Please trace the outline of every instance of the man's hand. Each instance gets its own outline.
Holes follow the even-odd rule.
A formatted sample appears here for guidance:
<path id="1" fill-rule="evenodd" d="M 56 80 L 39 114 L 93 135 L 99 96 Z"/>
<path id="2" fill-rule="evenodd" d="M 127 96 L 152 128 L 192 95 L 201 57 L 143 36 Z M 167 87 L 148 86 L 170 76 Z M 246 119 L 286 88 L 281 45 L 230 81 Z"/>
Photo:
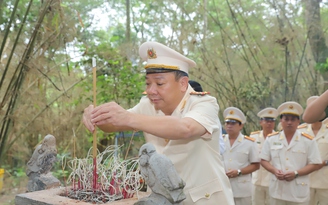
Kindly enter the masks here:
<path id="1" fill-rule="evenodd" d="M 238 176 L 238 171 L 236 170 L 233 170 L 226 172 L 226 175 L 230 178 L 234 178 Z"/>
<path id="2" fill-rule="evenodd" d="M 274 171 L 274 175 L 275 175 L 277 179 L 281 180 L 285 180 L 285 176 L 282 170 L 275 169 Z"/>
<path id="3" fill-rule="evenodd" d="M 296 177 L 295 172 L 293 171 L 291 172 L 286 172 L 284 177 L 286 181 L 291 181 L 295 179 Z"/>
<path id="4" fill-rule="evenodd" d="M 91 122 L 97 126 L 102 125 L 111 124 L 115 126 L 128 126 L 129 124 L 130 115 L 131 113 L 127 111 L 115 102 L 109 102 L 96 107 L 91 113 Z"/>
<path id="5" fill-rule="evenodd" d="M 93 105 L 89 105 L 88 107 L 84 109 L 83 118 L 83 122 L 85 126 L 90 132 L 94 132 L 95 129 L 95 125 L 91 122 L 91 114 L 94 109 L 94 106 Z"/>

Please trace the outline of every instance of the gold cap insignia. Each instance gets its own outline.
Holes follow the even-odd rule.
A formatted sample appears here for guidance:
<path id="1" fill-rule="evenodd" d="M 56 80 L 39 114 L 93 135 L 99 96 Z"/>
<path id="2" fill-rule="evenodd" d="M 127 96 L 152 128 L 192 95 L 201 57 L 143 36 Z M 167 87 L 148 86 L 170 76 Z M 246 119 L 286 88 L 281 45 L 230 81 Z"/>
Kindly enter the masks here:
<path id="1" fill-rule="evenodd" d="M 272 114 L 274 112 L 271 110 L 267 112 L 269 113 L 267 114 Z"/>
<path id="2" fill-rule="evenodd" d="M 232 110 L 228 113 L 232 115 L 233 113 L 234 115 L 234 111 Z"/>
<path id="3" fill-rule="evenodd" d="M 293 109 L 293 105 L 291 105 L 290 104 L 289 109 Z"/>
<path id="4" fill-rule="evenodd" d="M 156 51 L 152 48 L 150 49 L 148 49 L 147 52 L 149 58 L 152 59 L 156 59 L 157 58 Z"/>

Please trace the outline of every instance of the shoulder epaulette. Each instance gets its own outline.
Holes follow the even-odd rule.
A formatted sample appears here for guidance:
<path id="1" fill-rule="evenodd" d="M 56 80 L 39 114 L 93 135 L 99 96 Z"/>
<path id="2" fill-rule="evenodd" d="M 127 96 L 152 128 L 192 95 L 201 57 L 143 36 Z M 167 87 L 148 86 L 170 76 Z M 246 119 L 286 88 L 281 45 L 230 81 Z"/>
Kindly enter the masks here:
<path id="1" fill-rule="evenodd" d="M 191 95 L 195 95 L 202 96 L 206 95 L 211 93 L 204 91 L 206 92 L 198 92 L 194 91 L 189 94 Z"/>
<path id="2" fill-rule="evenodd" d="M 297 127 L 297 129 L 306 128 L 307 126 L 307 124 L 305 123 L 302 124 Z"/>
<path id="3" fill-rule="evenodd" d="M 302 132 L 301 134 L 303 134 L 301 135 L 311 140 L 313 139 L 313 136 L 310 135 L 306 133 Z"/>
<path id="4" fill-rule="evenodd" d="M 274 132 L 269 134 L 268 133 L 267 137 L 270 137 L 274 135 L 279 134 L 279 132 Z"/>
<path id="5" fill-rule="evenodd" d="M 255 131 L 250 133 L 250 135 L 257 134 L 258 134 L 262 131 L 258 130 L 260 131 Z"/>
<path id="6" fill-rule="evenodd" d="M 244 138 L 254 142 L 256 140 L 253 138 L 245 135 Z"/>

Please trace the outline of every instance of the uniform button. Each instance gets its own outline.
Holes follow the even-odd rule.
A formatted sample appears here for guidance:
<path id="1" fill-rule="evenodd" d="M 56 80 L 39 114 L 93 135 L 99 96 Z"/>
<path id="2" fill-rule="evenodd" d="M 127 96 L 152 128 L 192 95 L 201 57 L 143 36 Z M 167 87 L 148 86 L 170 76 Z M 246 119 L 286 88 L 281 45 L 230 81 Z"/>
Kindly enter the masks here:
<path id="1" fill-rule="evenodd" d="M 232 150 L 229 151 L 232 152 Z"/>
<path id="2" fill-rule="evenodd" d="M 304 183 L 302 183 L 302 186 L 304 186 Z"/>
<path id="3" fill-rule="evenodd" d="M 207 198 L 209 198 L 210 194 L 206 193 L 205 196 Z"/>
<path id="4" fill-rule="evenodd" d="M 229 159 L 229 161 L 232 161 L 232 159 Z"/>
<path id="5" fill-rule="evenodd" d="M 230 171 L 232 169 L 229 168 L 228 170 Z"/>
<path id="6" fill-rule="evenodd" d="M 288 158 L 285 159 L 288 160 Z"/>
<path id="7" fill-rule="evenodd" d="M 288 170 L 288 168 L 285 169 Z"/>

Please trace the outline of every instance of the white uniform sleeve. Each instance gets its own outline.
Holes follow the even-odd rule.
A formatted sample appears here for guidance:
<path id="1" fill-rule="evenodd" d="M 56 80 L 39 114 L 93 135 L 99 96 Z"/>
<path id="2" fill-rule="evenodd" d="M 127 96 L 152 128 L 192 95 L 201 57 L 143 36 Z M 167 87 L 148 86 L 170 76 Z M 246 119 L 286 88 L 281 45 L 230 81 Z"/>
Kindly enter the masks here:
<path id="1" fill-rule="evenodd" d="M 208 133 L 210 134 L 209 137 L 211 137 L 211 134 L 219 129 L 218 119 L 218 115 L 219 107 L 216 101 L 216 98 L 209 96 L 203 96 L 205 97 L 200 97 L 196 102 L 195 100 L 194 105 L 190 106 L 192 107 L 184 116 L 184 117 L 188 117 L 193 119 L 199 123 L 203 126 L 204 126 Z"/>
<path id="2" fill-rule="evenodd" d="M 309 149 L 308 160 L 308 164 L 321 164 L 322 162 L 322 161 L 319 150 L 318 146 L 315 140 L 311 140 L 310 142 Z"/>
<path id="3" fill-rule="evenodd" d="M 250 163 L 256 163 L 260 162 L 259 153 L 259 149 L 256 143 L 257 142 L 252 142 L 252 145 L 250 151 L 249 159 Z"/>
<path id="4" fill-rule="evenodd" d="M 270 143 L 270 139 L 267 138 L 264 142 L 263 146 L 261 151 L 260 158 L 265 160 L 267 161 L 271 161 Z"/>

